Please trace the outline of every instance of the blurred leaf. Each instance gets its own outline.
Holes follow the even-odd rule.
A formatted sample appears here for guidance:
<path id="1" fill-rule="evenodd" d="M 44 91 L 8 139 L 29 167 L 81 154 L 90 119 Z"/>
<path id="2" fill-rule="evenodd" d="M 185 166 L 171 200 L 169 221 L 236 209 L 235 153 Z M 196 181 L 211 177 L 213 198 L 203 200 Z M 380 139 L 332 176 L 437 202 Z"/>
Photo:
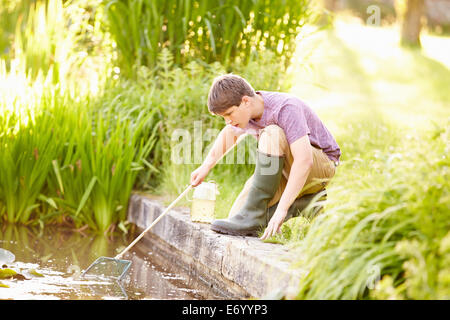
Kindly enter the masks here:
<path id="1" fill-rule="evenodd" d="M 82 210 L 86 203 L 94 186 L 96 181 L 97 181 L 97 177 L 95 175 L 91 180 L 87 188 L 82 197 L 79 205 L 75 214 L 75 216 L 77 216 L 81 210 Z"/>
<path id="2" fill-rule="evenodd" d="M 44 275 L 38 272 L 34 269 L 30 269 L 32 270 L 29 270 L 29 274 L 30 274 L 37 277 L 44 277 Z"/>
<path id="3" fill-rule="evenodd" d="M 11 269 L 7 268 L 3 269 L 0 269 L 0 279 L 7 279 L 12 277 L 17 274 L 17 272 Z"/>

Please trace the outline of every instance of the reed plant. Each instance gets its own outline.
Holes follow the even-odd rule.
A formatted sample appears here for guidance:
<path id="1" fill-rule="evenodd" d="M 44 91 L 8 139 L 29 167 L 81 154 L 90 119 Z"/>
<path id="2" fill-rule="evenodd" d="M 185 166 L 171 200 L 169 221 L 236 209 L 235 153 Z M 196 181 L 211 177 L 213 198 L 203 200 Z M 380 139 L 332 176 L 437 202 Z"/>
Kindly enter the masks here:
<path id="1" fill-rule="evenodd" d="M 57 128 L 53 128 L 51 117 L 47 117 L 46 112 L 38 109 L 37 105 L 41 103 L 46 106 L 46 110 L 54 110 L 54 102 L 43 98 L 42 91 L 47 82 L 41 76 L 39 84 L 29 82 L 23 66 L 16 66 L 7 72 L 5 60 L 0 60 L 0 144 L 1 154 L 0 159 L 1 163 L 0 174 L 0 211 L 7 221 L 26 223 L 37 206 L 36 202 L 51 166 L 51 159 L 57 155 L 59 147 L 51 142 L 53 134 L 58 134 Z"/>
<path id="2" fill-rule="evenodd" d="M 449 216 L 450 210 L 449 183 L 449 122 L 448 115 L 449 93 L 443 86 L 449 76 L 447 65 L 420 52 L 400 49 L 394 40 L 395 28 L 372 28 L 338 18 L 334 29 L 323 32 L 303 43 L 302 58 L 313 48 L 314 73 L 297 68 L 298 84 L 294 91 L 311 104 L 335 137 L 342 150 L 341 164 L 327 189 L 328 197 L 323 214 L 312 219 L 308 216 L 292 219 L 283 226 L 283 233 L 272 240 L 285 244 L 297 254 L 298 266 L 304 270 L 296 293 L 290 297 L 301 299 L 448 299 L 449 295 Z M 449 39 L 443 37 L 439 39 L 439 47 L 445 47 Z M 306 84 L 311 79 L 317 81 L 321 86 Z M 387 59 L 386 52 L 396 52 L 391 55 Z"/>
<path id="3" fill-rule="evenodd" d="M 179 65 L 187 64 L 193 57 L 208 63 L 217 61 L 226 66 L 238 59 L 247 62 L 253 54 L 269 49 L 277 53 L 278 57 L 287 63 L 295 49 L 295 38 L 304 24 L 311 20 L 314 14 L 309 0 L 300 0 L 270 1 L 266 0 L 250 1 L 183 1 L 109 0 L 104 2 L 109 30 L 116 42 L 120 55 L 120 65 L 128 75 L 135 75 L 135 67 L 143 65 L 153 68 L 157 65 L 158 55 L 164 47 L 168 49 L 174 57 L 175 63 Z"/>
<path id="4" fill-rule="evenodd" d="M 16 63 L 24 66 L 26 74 L 35 80 L 40 73 L 45 77 L 51 73 L 53 83 L 58 85 L 65 90 L 76 90 L 71 87 L 73 83 L 77 83 L 77 91 L 90 91 L 96 94 L 105 80 L 109 78 L 113 69 L 113 57 L 111 41 L 108 33 L 104 32 L 102 23 L 103 15 L 101 8 L 95 8 L 101 0 L 73 0 L 69 1 L 55 0 L 35 0 L 31 1 L 12 1 L 0 8 L 0 29 L 5 38 L 0 41 L 0 55 L 5 61 L 8 69 L 13 68 Z M 85 78 L 83 82 L 77 82 L 81 78 Z"/>
<path id="5" fill-rule="evenodd" d="M 154 145 L 157 125 L 153 122 L 156 112 L 140 111 L 134 119 L 126 118 L 112 110 L 105 112 L 94 105 L 99 101 L 87 95 L 75 97 L 52 84 L 51 74 L 46 78 L 40 77 L 32 82 L 26 75 L 24 67 L 12 72 L 6 71 L 6 64 L 2 62 L 0 81 L 1 97 L 0 138 L 1 160 L 0 177 L 0 217 L 10 222 L 28 223 L 45 222 L 64 216 L 70 216 L 77 225 L 87 224 L 94 229 L 104 231 L 113 224 L 125 220 L 128 199 L 135 182 L 138 171 L 143 169 L 146 158 Z"/>
<path id="6" fill-rule="evenodd" d="M 0 30 L 2 31 L 0 34 L 0 58 L 6 59 L 10 56 L 12 49 L 12 40 L 14 37 L 17 27 L 17 23 L 20 19 L 20 21 L 26 20 L 29 12 L 29 6 L 39 0 L 20 1 L 18 0 L 0 0 Z"/>
<path id="7" fill-rule="evenodd" d="M 39 1 L 30 4 L 29 11 L 26 16 L 27 21 L 21 21 L 25 18 L 20 14 L 17 21 L 13 47 L 15 51 L 14 56 L 19 59 L 23 59 L 24 64 L 33 79 L 35 79 L 40 71 L 46 76 L 52 66 L 53 72 L 53 81 L 56 83 L 65 79 L 65 72 L 68 66 L 69 56 L 73 44 L 73 40 L 65 26 L 63 4 L 61 0 L 50 0 L 46 1 Z"/>
<path id="8" fill-rule="evenodd" d="M 125 220 L 129 197 L 135 181 L 138 171 L 144 169 L 144 161 L 154 144 L 154 132 L 146 136 L 143 131 L 144 124 L 151 118 L 152 114 L 147 114 L 134 123 L 129 119 L 124 119 L 119 115 L 110 112 L 105 114 L 88 109 L 83 111 L 84 106 L 76 112 L 72 111 L 70 120 L 66 120 L 60 125 L 71 129 L 61 142 L 65 147 L 59 158 L 52 161 L 52 172 L 48 178 L 49 194 L 57 205 L 61 206 L 78 224 L 87 223 L 91 228 L 104 231 L 112 225 Z"/>
<path id="9" fill-rule="evenodd" d="M 142 169 L 146 158 L 154 147 L 156 111 L 139 110 L 131 117 L 112 108 L 104 108 L 104 99 L 119 100 L 104 91 L 106 80 L 112 69 L 110 51 L 101 49 L 89 50 L 88 46 L 101 31 L 98 23 L 101 10 L 95 14 L 81 14 L 89 9 L 87 2 L 54 0 L 42 1 L 36 0 L 25 6 L 12 6 L 8 12 L 16 12 L 18 18 L 15 24 L 14 38 L 10 45 L 12 49 L 7 56 L 8 60 L 0 60 L 0 108 L 2 112 L 0 119 L 1 161 L 0 178 L 0 216 L 6 221 L 24 223 L 42 223 L 68 216 L 74 220 L 76 225 L 87 224 L 95 229 L 103 231 L 115 223 L 124 220 L 129 195 L 136 179 L 137 172 Z M 86 17 L 94 20 L 95 27 L 90 27 Z M 95 66 L 85 69 L 95 61 Z M 114 79 L 107 85 L 114 85 Z M 88 51 L 94 54 L 88 57 Z"/>
<path id="10" fill-rule="evenodd" d="M 54 135 L 59 135 L 58 128 L 54 126 L 53 118 L 46 112 L 38 111 L 31 108 L 27 110 L 25 116 L 17 111 L 18 105 L 11 110 L 2 109 L 2 115 L 0 119 L 0 168 L 0 202 L 2 203 L 1 214 L 5 214 L 8 222 L 16 222 L 27 223 L 34 209 L 38 206 L 37 201 L 45 180 L 51 169 L 51 161 L 57 156 L 61 149 L 61 145 L 55 144 L 53 140 Z M 46 111 L 51 111 L 54 105 L 45 105 Z"/>

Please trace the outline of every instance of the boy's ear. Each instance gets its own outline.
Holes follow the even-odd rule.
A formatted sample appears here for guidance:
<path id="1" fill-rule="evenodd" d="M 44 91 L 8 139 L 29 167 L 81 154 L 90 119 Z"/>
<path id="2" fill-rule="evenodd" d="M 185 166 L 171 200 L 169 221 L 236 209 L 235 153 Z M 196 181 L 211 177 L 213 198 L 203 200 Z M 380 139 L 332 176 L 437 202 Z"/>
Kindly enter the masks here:
<path id="1" fill-rule="evenodd" d="M 241 100 L 241 103 L 243 103 L 247 104 L 250 100 L 250 98 L 248 96 L 244 95 Z"/>

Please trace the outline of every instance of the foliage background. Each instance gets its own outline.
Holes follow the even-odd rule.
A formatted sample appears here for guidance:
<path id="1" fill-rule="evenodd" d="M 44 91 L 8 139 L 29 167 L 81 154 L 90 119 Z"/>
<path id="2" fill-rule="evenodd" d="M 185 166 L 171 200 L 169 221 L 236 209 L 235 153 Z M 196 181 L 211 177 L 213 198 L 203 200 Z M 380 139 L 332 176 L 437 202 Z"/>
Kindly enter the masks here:
<path id="1" fill-rule="evenodd" d="M 328 190 L 328 198 L 324 214 L 312 219 L 307 211 L 283 225 L 283 233 L 269 240 L 285 244 L 297 256 L 297 262 L 306 272 L 292 298 L 307 299 L 446 299 L 450 298 L 449 241 L 450 188 L 449 183 L 449 114 L 450 44 L 448 36 L 438 36 L 426 30 L 422 37 L 423 49 L 400 48 L 397 24 L 371 27 L 364 25 L 365 16 L 358 20 L 351 16 L 331 13 L 333 26 L 326 24 L 331 12 L 324 16 L 310 1 L 222 1 L 52 0 L 14 1 L 0 0 L 0 190 L 0 217 L 3 222 L 45 226 L 54 224 L 78 228 L 88 227 L 100 233 L 112 233 L 116 227 L 127 233 L 125 215 L 131 190 L 156 194 L 169 203 L 187 186 L 190 173 L 198 164 L 177 165 L 171 161 L 172 134 L 178 127 L 194 131 L 194 122 L 200 120 L 203 128 L 221 129 L 224 121 L 207 113 L 206 98 L 210 84 L 217 75 L 230 71 L 242 75 L 257 89 L 291 92 L 309 103 L 333 134 L 342 149 L 341 165 Z M 252 164 L 230 165 L 225 163 L 215 167 L 208 178 L 219 183 L 221 195 L 217 202 L 216 217 L 225 217 L 240 188 L 253 171 Z M 257 143 L 249 137 L 246 152 L 248 157 Z M 210 141 L 201 141 L 205 155 Z"/>

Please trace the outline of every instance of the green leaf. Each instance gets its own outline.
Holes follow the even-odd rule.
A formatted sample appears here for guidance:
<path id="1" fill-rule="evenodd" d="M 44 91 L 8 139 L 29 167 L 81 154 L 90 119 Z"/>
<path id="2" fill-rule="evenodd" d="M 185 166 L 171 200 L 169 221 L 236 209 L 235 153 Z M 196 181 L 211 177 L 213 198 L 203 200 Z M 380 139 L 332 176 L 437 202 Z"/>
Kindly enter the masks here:
<path id="1" fill-rule="evenodd" d="M 0 279 L 7 279 L 12 277 L 17 274 L 17 272 L 11 269 L 7 268 L 5 269 L 0 269 Z"/>
<path id="2" fill-rule="evenodd" d="M 152 171 L 158 173 L 161 171 L 159 170 L 154 166 L 147 161 L 146 159 L 142 159 L 142 163 L 143 163 Z"/>
<path id="3" fill-rule="evenodd" d="M 52 163 L 55 174 L 60 188 L 61 193 L 64 194 L 64 190 L 61 176 L 57 160 L 53 160 Z"/>
<path id="4" fill-rule="evenodd" d="M 32 270 L 29 270 L 29 274 L 30 274 L 37 277 L 44 277 L 44 275 L 38 272 L 34 269 L 30 269 Z"/>
<path id="5" fill-rule="evenodd" d="M 119 229 L 123 231 L 125 233 L 123 234 L 128 234 L 128 231 L 125 225 L 124 221 L 121 221 L 118 225 Z"/>
<path id="6" fill-rule="evenodd" d="M 77 216 L 84 206 L 94 186 L 96 181 L 97 181 L 97 177 L 95 175 L 91 180 L 84 194 L 83 195 L 77 210 L 75 214 L 75 216 Z"/>
<path id="7" fill-rule="evenodd" d="M 214 56 L 216 53 L 216 48 L 214 36 L 213 29 L 211 24 L 209 20 L 205 16 L 204 20 L 210 32 L 210 38 L 209 36 L 211 46 L 213 50 Z"/>
<path id="8" fill-rule="evenodd" d="M 38 199 L 47 203 L 51 206 L 56 209 L 58 209 L 57 205 L 53 199 L 42 194 L 41 193 L 38 197 Z"/>

